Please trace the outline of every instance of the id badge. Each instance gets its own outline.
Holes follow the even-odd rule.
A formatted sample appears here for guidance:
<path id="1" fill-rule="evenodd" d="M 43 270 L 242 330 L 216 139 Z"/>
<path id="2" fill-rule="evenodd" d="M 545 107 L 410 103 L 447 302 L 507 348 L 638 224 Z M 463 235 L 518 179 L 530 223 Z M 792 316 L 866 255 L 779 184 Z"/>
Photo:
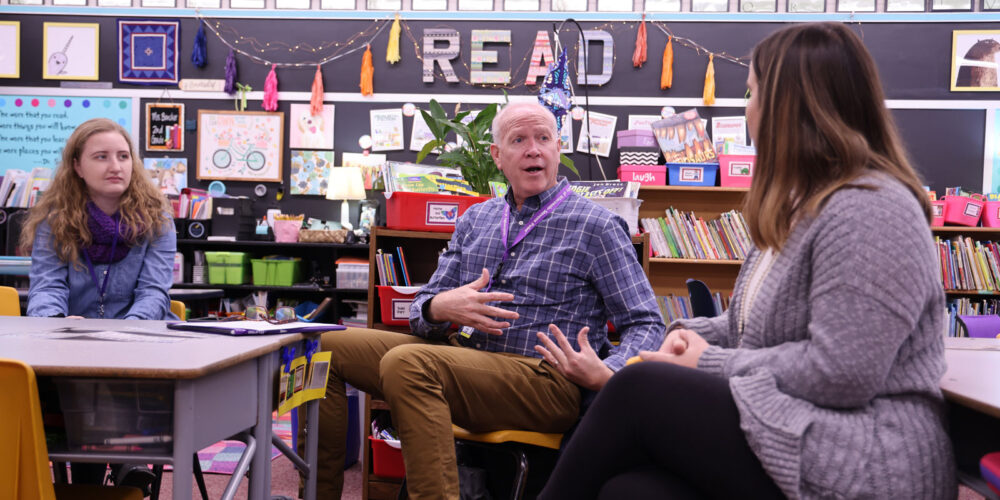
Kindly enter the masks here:
<path id="1" fill-rule="evenodd" d="M 463 326 L 459 331 L 462 336 L 466 338 L 471 338 L 471 336 L 475 330 L 473 327 L 467 326 Z"/>

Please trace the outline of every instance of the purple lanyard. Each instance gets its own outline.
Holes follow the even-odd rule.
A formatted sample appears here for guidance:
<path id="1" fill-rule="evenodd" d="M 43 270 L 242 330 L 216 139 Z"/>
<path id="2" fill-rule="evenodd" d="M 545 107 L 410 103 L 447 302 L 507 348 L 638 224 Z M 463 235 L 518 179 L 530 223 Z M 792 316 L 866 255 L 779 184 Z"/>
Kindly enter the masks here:
<path id="1" fill-rule="evenodd" d="M 550 200 L 531 216 L 527 224 L 523 226 L 515 236 L 514 241 L 508 245 L 510 209 L 504 210 L 501 223 L 502 239 L 505 248 L 500 262 L 495 273 L 490 278 L 490 282 L 487 286 L 484 291 L 488 291 L 491 289 L 494 276 L 499 276 L 504 264 L 510 255 L 510 249 L 517 245 L 521 241 L 538 225 L 569 197 L 572 192 L 571 186 L 566 186 L 563 190 L 558 193 Z"/>
<path id="2" fill-rule="evenodd" d="M 98 310 L 100 318 L 104 318 L 104 299 L 107 285 L 110 273 L 111 263 L 109 262 L 107 267 L 104 272 L 104 282 L 100 284 L 90 257 L 88 249 L 83 251 L 87 266 L 93 282 L 99 293 L 99 305 Z M 114 256 L 117 243 L 119 238 L 119 234 L 116 227 L 115 235 L 113 241 L 110 256 Z"/>

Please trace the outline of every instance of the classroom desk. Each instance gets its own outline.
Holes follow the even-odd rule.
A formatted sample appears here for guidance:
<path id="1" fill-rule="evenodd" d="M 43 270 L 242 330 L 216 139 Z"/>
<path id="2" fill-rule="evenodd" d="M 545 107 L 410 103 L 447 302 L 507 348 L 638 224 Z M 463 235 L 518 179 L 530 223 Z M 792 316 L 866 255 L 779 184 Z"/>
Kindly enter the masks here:
<path id="1" fill-rule="evenodd" d="M 981 457 L 987 453 L 1000 450 L 1000 339 L 945 338 L 945 355 L 947 370 L 939 384 L 949 404 L 949 433 L 952 439 L 960 478 L 963 483 L 989 499 L 997 498 L 987 487 L 979 475 L 978 464 Z"/>
<path id="2" fill-rule="evenodd" d="M 280 361 L 279 352 L 282 347 L 303 341 L 305 337 L 301 334 L 238 337 L 168 330 L 164 321 L 114 320 L 10 317 L 0 323 L 0 355 L 28 363 L 39 376 L 82 378 L 100 377 L 168 380 L 173 383 L 173 454 L 142 454 L 94 452 L 49 453 L 54 461 L 105 462 L 134 462 L 139 457 L 143 463 L 173 464 L 173 499 L 190 499 L 192 488 L 192 456 L 198 450 L 249 428 L 257 444 L 250 466 L 249 495 L 251 499 L 269 498 L 272 431 L 271 422 L 273 386 Z M 305 462 L 307 469 L 306 499 L 315 498 L 315 483 L 317 432 L 308 432 Z M 318 403 L 314 401 L 307 405 L 309 426 L 318 421 Z M 88 333 L 86 330 L 124 332 L 121 339 L 111 340 L 115 333 Z"/>
<path id="3" fill-rule="evenodd" d="M 224 297 L 224 290 L 220 289 L 197 289 L 171 288 L 168 292 L 170 299 L 182 301 L 206 300 Z"/>

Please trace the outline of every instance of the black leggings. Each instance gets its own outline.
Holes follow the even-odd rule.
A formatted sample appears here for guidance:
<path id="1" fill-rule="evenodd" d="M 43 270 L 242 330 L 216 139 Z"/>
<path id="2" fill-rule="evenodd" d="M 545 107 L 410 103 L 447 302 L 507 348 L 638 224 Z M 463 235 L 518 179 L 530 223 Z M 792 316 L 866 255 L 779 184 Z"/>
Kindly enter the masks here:
<path id="1" fill-rule="evenodd" d="M 625 368 L 617 373 L 599 393 L 570 440 L 563 448 L 557 464 L 539 499 L 630 498 L 747 498 L 764 499 L 784 497 L 748 445 L 739 423 L 739 415 L 726 380 L 700 371 L 662 362 L 645 362 Z"/>

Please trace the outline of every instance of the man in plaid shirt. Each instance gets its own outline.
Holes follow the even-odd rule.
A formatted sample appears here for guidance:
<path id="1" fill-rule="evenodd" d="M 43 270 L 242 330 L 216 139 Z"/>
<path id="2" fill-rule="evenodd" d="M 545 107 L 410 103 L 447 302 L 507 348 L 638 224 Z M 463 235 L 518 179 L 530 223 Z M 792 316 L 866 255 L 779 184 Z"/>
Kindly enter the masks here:
<path id="1" fill-rule="evenodd" d="M 326 400 L 321 403 L 320 457 L 319 498 L 339 498 L 343 476 L 336 464 L 343 463 L 347 420 L 344 381 L 388 402 L 401 440 L 410 498 L 459 498 L 452 422 L 477 433 L 505 428 L 562 433 L 577 420 L 583 391 L 596 391 L 639 350 L 658 350 L 666 330 L 650 285 L 636 257 L 624 219 L 571 192 L 565 178 L 557 178 L 560 142 L 553 114 L 535 102 L 509 104 L 494 119 L 491 155 L 510 183 L 508 195 L 472 206 L 459 220 L 453 236 L 429 283 L 421 288 L 411 308 L 412 335 L 359 329 L 325 334 L 322 349 L 334 352 Z M 606 325 L 610 319 L 622 336 L 619 347 L 609 344 Z M 449 329 L 452 323 L 463 326 L 457 333 Z"/>

